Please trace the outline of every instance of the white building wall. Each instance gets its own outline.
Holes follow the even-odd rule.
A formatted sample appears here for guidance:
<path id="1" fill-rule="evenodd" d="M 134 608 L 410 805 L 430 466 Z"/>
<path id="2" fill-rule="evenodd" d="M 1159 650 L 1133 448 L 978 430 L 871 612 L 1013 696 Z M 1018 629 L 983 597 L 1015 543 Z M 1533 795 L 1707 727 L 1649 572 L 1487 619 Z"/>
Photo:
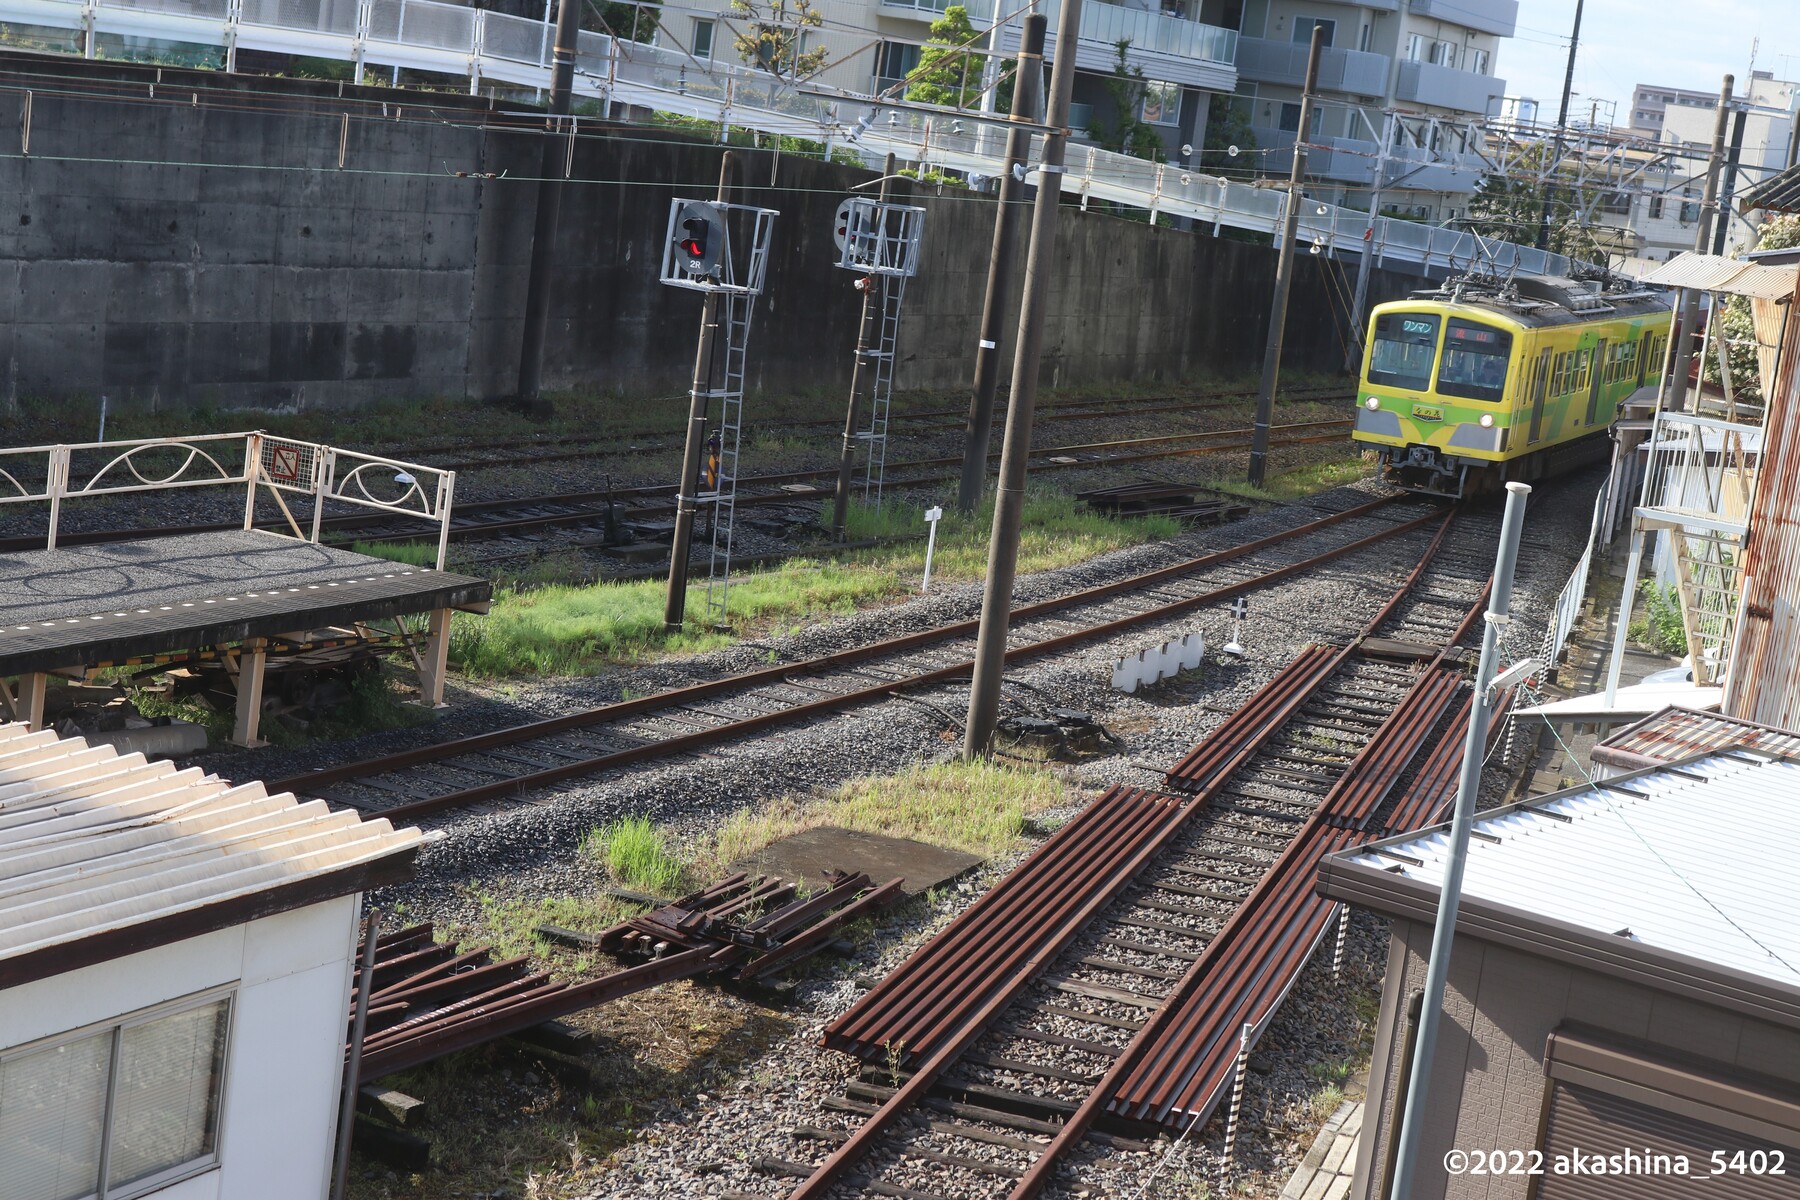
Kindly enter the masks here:
<path id="1" fill-rule="evenodd" d="M 218 1168 L 151 1194 L 159 1200 L 323 1200 L 327 1193 L 341 1080 L 345 1014 L 356 950 L 359 914 L 358 897 L 343 897 L 0 991 L 0 1049 L 116 1019 L 155 1005 L 217 987 L 236 984 L 220 1127 Z"/>

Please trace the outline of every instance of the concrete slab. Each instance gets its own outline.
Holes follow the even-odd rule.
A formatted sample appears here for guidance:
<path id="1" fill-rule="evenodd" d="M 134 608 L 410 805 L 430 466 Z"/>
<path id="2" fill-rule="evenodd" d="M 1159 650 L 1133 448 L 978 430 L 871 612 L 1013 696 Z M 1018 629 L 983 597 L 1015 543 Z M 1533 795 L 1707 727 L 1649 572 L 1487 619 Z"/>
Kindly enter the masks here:
<path id="1" fill-rule="evenodd" d="M 804 831 L 776 842 L 732 865 L 732 869 L 771 874 L 805 886 L 816 886 L 830 869 L 865 873 L 878 882 L 904 877 L 903 895 L 916 895 L 966 873 L 984 861 L 978 856 L 917 841 L 826 826 Z"/>

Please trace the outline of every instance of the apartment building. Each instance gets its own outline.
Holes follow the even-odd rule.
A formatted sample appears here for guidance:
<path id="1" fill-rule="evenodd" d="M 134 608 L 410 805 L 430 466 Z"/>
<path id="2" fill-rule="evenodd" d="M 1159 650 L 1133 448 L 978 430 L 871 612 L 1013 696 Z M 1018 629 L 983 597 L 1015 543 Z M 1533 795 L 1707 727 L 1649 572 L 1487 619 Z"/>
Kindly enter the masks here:
<path id="1" fill-rule="evenodd" d="M 1655 140 L 1661 137 L 1666 113 L 1671 107 L 1692 109 L 1699 108 L 1711 110 L 1716 106 L 1717 92 L 1706 92 L 1659 85 L 1640 84 L 1635 87 L 1628 126 L 1633 133 Z"/>
<path id="2" fill-rule="evenodd" d="M 1238 57 L 1240 103 L 1248 102 L 1258 147 L 1284 149 L 1296 139 L 1308 43 L 1316 25 L 1325 31 L 1307 169 L 1320 180 L 1316 195 L 1352 207 L 1368 207 L 1380 170 L 1383 209 L 1437 224 L 1457 217 L 1481 178 L 1481 122 L 1498 114 L 1506 83 L 1495 73 L 1500 43 L 1515 31 L 1517 0 L 1388 0 L 1372 3 L 1341 3 L 1336 0 L 1245 0 Z M 1264 155 L 1267 170 L 1286 171 L 1286 152 Z"/>
<path id="3" fill-rule="evenodd" d="M 1704 194 L 1705 168 L 1717 121 L 1717 94 L 1712 94 L 1701 104 L 1680 101 L 1668 105 L 1659 115 L 1658 164 L 1645 176 L 1644 194 L 1635 198 L 1630 222 L 1640 241 L 1639 256 L 1662 262 L 1692 248 Z M 1734 108 L 1743 114 L 1744 130 L 1735 189 L 1738 194 L 1793 162 L 1800 104 L 1800 84 L 1775 78 L 1770 71 L 1755 71 L 1745 92 L 1734 99 Z M 1731 212 L 1725 246 L 1727 254 L 1748 248 L 1754 240 L 1755 216 Z M 1702 93 L 1660 89 L 1658 95 L 1698 96 Z M 1634 121 L 1642 110 L 1634 106 Z"/>
<path id="4" fill-rule="evenodd" d="M 1130 0 L 1126 3 L 1087 0 L 1075 40 L 1078 74 L 1073 92 L 1071 122 L 1078 135 L 1092 122 L 1113 123 L 1112 98 L 1105 78 L 1117 68 L 1119 42 L 1128 42 L 1127 65 L 1144 74 L 1138 117 L 1158 130 L 1171 160 L 1180 160 L 1179 147 L 1200 141 L 1213 93 L 1231 93 L 1237 85 L 1235 62 L 1240 8 L 1235 0 Z M 917 66 L 932 25 L 953 0 L 834 0 L 815 5 L 825 20 L 821 26 L 803 31 L 804 50 L 826 49 L 828 63 L 815 78 L 821 83 L 868 95 L 896 88 Z M 749 24 L 748 18 L 731 12 L 729 0 L 686 0 L 662 6 L 665 34 L 699 58 L 741 62 L 735 39 Z M 992 50 L 1005 58 L 1018 53 L 1024 19 L 1013 0 L 965 0 L 972 27 L 987 34 Z M 1058 3 L 1049 0 L 1040 7 L 1049 20 L 1046 60 L 1055 60 L 1062 33 L 1057 27 Z M 979 76 L 979 59 L 971 72 Z"/>

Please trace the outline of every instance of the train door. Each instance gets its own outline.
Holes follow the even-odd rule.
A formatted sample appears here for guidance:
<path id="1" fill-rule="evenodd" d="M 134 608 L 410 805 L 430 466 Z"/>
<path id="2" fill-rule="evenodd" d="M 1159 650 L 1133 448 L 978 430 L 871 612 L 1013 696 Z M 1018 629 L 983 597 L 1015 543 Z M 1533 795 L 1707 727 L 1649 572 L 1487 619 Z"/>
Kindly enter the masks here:
<path id="1" fill-rule="evenodd" d="M 1549 382 L 1552 349 L 1546 348 L 1541 353 L 1532 370 L 1530 401 L 1532 407 L 1528 435 L 1528 444 L 1534 444 L 1540 440 Z"/>
<path id="2" fill-rule="evenodd" d="M 1587 409 L 1586 424 L 1591 427 L 1596 423 L 1603 384 L 1608 371 L 1607 352 L 1609 344 L 1608 339 L 1602 338 L 1597 341 L 1592 352 L 1589 387 L 1590 392 Z"/>

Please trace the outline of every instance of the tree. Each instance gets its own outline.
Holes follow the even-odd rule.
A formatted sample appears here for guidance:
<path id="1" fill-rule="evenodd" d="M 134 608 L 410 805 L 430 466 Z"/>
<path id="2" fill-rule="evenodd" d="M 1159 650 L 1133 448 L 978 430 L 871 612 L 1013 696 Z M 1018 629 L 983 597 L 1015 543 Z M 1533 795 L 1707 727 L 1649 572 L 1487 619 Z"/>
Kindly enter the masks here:
<path id="1" fill-rule="evenodd" d="M 1741 400 L 1758 401 L 1762 399 L 1761 384 L 1752 303 L 1748 297 L 1734 295 L 1727 298 L 1719 311 L 1717 324 L 1712 336 L 1726 339 L 1734 395 Z M 1783 215 L 1769 218 L 1758 228 L 1757 250 L 1785 249 L 1800 245 L 1800 215 Z M 1704 380 L 1717 385 L 1720 381 L 1717 351 L 1710 348 L 1703 365 Z"/>
<path id="2" fill-rule="evenodd" d="M 1251 121 L 1251 100 L 1247 97 L 1232 95 L 1220 95 L 1214 97 L 1209 109 L 1202 142 L 1200 165 L 1217 168 L 1242 167 L 1229 152 L 1234 145 L 1240 152 L 1256 148 L 1256 140 Z"/>
<path id="3" fill-rule="evenodd" d="M 826 64 L 829 54 L 827 47 L 804 50 L 805 30 L 822 26 L 822 17 L 809 0 L 731 0 L 731 11 L 749 20 L 746 30 L 734 33 L 734 46 L 742 61 L 756 68 L 791 81 L 813 74 Z"/>
<path id="4" fill-rule="evenodd" d="M 659 24 L 656 14 L 645 9 L 659 7 L 659 0 L 648 0 L 644 3 L 633 3 L 628 0 L 604 0 L 600 3 L 588 5 L 584 17 L 597 19 L 599 30 L 619 39 L 633 42 L 646 43 L 652 42 Z"/>
<path id="5" fill-rule="evenodd" d="M 1148 89 L 1148 81 L 1142 69 L 1128 64 L 1127 57 L 1131 42 L 1127 39 L 1116 42 L 1117 58 L 1113 72 L 1105 77 L 1104 85 L 1114 105 L 1111 121 L 1099 116 L 1088 125 L 1088 136 L 1102 147 L 1137 157 L 1155 160 L 1164 154 L 1164 144 L 1156 129 L 1141 118 L 1143 102 Z"/>
<path id="6" fill-rule="evenodd" d="M 964 5 L 950 5 L 940 18 L 932 22 L 928 39 L 922 50 L 918 67 L 911 75 L 904 98 L 915 102 L 961 108 L 977 107 L 980 102 L 983 57 L 968 49 L 976 34 Z"/>

